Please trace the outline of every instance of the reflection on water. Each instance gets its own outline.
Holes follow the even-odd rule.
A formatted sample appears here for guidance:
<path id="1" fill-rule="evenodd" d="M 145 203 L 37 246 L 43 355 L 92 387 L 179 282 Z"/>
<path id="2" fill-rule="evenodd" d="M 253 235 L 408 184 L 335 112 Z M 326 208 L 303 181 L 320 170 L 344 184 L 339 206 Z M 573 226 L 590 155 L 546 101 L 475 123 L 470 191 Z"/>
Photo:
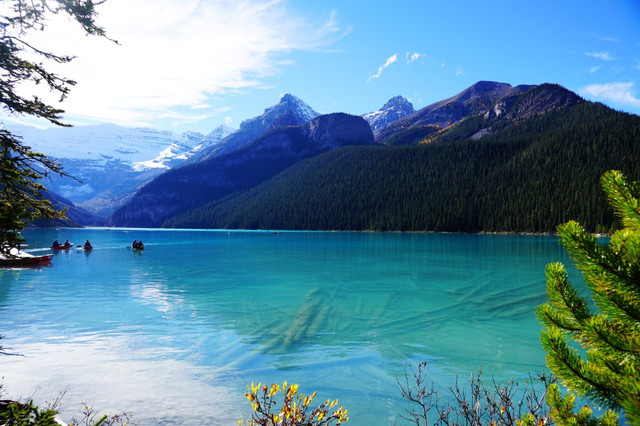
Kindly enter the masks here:
<path id="1" fill-rule="evenodd" d="M 318 389 L 320 399 L 336 397 L 349 409 L 353 424 L 377 424 L 402 410 L 396 380 L 406 365 L 426 360 L 435 385 L 446 390 L 460 373 L 462 379 L 481 368 L 485 377 L 527 379 L 528 373 L 543 370 L 544 358 L 533 308 L 544 301 L 544 265 L 555 260 L 568 261 L 554 237 L 524 236 L 356 233 L 235 232 L 66 229 L 25 231 L 31 248 L 47 247 L 53 239 L 92 240 L 92 252 L 74 251 L 56 254 L 49 269 L 0 272 L 0 332 L 6 335 L 4 343 L 27 355 L 27 359 L 0 359 L 0 367 L 10 390 L 27 395 L 39 387 L 43 399 L 70 385 L 74 397 L 88 400 L 98 408 L 133 411 L 151 423 L 189 423 L 199 403 L 205 405 L 212 424 L 231 424 L 248 413 L 249 407 L 243 397 L 246 385 L 255 382 L 298 382 L 306 394 Z M 129 250 L 133 238 L 145 240 L 145 253 Z"/>
<path id="2" fill-rule="evenodd" d="M 27 372 L 38 379 L 39 386 L 24 389 L 18 376 L 5 375 L 6 390 L 15 396 L 30 397 L 34 391 L 36 400 L 51 400 L 69 384 L 69 388 L 63 400 L 63 413 L 69 413 L 69 419 L 73 416 L 79 416 L 83 400 L 93 404 L 102 412 L 114 414 L 125 411 L 134 413 L 134 418 L 147 425 L 164 424 L 228 424 L 244 407 L 240 404 L 227 380 L 230 373 L 223 368 L 198 366 L 187 361 L 178 359 L 175 352 L 168 348 L 149 351 L 143 348 L 140 341 L 132 340 L 129 335 L 108 336 L 86 334 L 70 339 L 37 343 L 22 343 L 19 348 L 27 357 L 2 357 L 2 369 L 9 372 Z"/>

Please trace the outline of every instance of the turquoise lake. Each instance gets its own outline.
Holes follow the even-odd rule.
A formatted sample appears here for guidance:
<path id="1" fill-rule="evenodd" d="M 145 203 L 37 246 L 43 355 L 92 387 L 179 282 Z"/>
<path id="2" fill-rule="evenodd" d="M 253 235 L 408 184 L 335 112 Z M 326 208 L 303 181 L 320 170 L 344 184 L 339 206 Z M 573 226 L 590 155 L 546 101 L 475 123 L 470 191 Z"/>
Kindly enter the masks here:
<path id="1" fill-rule="evenodd" d="M 581 278 L 555 236 L 474 235 L 389 233 L 141 230 L 137 229 L 41 229 L 23 231 L 33 253 L 45 254 L 53 239 L 81 244 L 88 237 L 95 249 L 88 253 L 77 249 L 56 253 L 50 265 L 40 268 L 0 269 L 0 343 L 25 357 L 0 357 L 0 371 L 8 397 L 34 397 L 39 402 L 50 401 L 66 388 L 61 417 L 67 421 L 81 409 L 83 400 L 102 413 L 131 412 L 140 424 L 195 424 L 232 425 L 251 414 L 244 392 L 251 381 L 266 383 L 299 382 L 301 393 L 319 392 L 315 402 L 334 397 L 350 411 L 350 425 L 389 424 L 409 406 L 402 400 L 396 379 L 403 377 L 404 368 L 426 360 L 431 379 L 444 396 L 458 375 L 462 384 L 481 368 L 484 379 L 527 381 L 530 373 L 545 371 L 544 353 L 539 342 L 540 326 L 532 311 L 546 300 L 544 268 L 549 262 L 560 261 L 567 265 L 572 282 L 581 284 Z M 142 254 L 127 248 L 135 238 L 145 242 Z"/>

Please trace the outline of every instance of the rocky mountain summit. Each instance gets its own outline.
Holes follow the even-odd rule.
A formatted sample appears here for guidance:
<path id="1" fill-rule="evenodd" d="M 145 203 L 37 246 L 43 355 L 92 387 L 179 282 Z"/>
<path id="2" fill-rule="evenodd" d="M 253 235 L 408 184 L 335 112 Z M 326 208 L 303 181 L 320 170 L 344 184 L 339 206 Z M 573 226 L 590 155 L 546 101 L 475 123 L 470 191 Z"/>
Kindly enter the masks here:
<path id="1" fill-rule="evenodd" d="M 401 96 L 395 96 L 385 103 L 383 107 L 379 110 L 363 115 L 363 117 L 370 125 L 374 134 L 374 135 L 386 127 L 393 122 L 415 112 L 412 104 L 405 98 Z"/>
<path id="2" fill-rule="evenodd" d="M 280 99 L 279 103 L 265 109 L 262 115 L 248 119 L 242 122 L 238 131 L 224 139 L 220 143 L 203 150 L 197 155 L 194 156 L 187 162 L 191 164 L 231 152 L 240 148 L 252 142 L 258 138 L 264 135 L 272 129 L 287 126 L 294 126 L 303 124 L 320 115 L 300 99 L 290 94 L 286 94 Z"/>
<path id="3" fill-rule="evenodd" d="M 474 117 L 482 116 L 489 120 L 500 120 L 505 125 L 511 125 L 537 114 L 542 114 L 553 109 L 570 107 L 580 102 L 584 102 L 579 96 L 557 85 L 545 84 L 536 86 L 530 85 L 519 85 L 514 87 L 505 83 L 481 81 L 452 97 L 432 104 L 395 121 L 375 134 L 377 142 L 387 144 L 403 138 L 402 134 L 408 135 L 413 134 L 408 140 L 417 141 L 431 135 Z M 490 133 L 490 129 L 486 128 L 483 134 Z"/>
<path id="4" fill-rule="evenodd" d="M 509 93 L 508 96 L 504 96 L 495 103 L 493 108 L 485 112 L 485 118 L 500 118 L 515 121 L 521 121 L 537 115 L 543 114 L 551 110 L 556 109 L 568 108 L 585 101 L 576 94 L 556 84 L 544 84 L 531 87 L 525 94 L 515 93 Z"/>

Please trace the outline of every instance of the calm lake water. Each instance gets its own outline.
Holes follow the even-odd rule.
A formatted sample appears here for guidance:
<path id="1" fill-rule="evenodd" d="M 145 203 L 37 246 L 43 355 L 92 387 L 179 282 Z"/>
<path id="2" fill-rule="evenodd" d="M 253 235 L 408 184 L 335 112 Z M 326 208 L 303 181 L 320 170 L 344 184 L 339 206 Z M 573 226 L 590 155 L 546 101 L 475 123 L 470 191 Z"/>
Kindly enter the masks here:
<path id="1" fill-rule="evenodd" d="M 61 416 L 68 421 L 87 402 L 101 412 L 132 412 L 140 424 L 231 424 L 250 415 L 250 407 L 243 394 L 250 382 L 295 382 L 306 395 L 318 390 L 317 402 L 332 397 L 348 408 L 353 425 L 387 424 L 408 406 L 401 400 L 396 378 L 402 378 L 404 366 L 427 360 L 429 373 L 437 388 L 444 389 L 482 369 L 484 378 L 527 380 L 529 373 L 542 372 L 545 364 L 534 307 L 546 301 L 544 266 L 554 261 L 572 264 L 553 236 L 313 232 L 254 232 L 94 229 L 25 230 L 30 252 L 43 253 L 55 238 L 81 244 L 88 237 L 96 248 L 91 252 L 73 251 L 56 253 L 49 267 L 22 269 L 0 269 L 0 334 L 5 336 L 0 343 L 25 357 L 0 357 L 0 373 L 9 396 L 35 397 L 38 402 L 50 401 L 68 386 Z M 126 248 L 135 238 L 145 241 L 143 254 Z M 581 282 L 581 276 L 569 267 L 572 282 Z"/>

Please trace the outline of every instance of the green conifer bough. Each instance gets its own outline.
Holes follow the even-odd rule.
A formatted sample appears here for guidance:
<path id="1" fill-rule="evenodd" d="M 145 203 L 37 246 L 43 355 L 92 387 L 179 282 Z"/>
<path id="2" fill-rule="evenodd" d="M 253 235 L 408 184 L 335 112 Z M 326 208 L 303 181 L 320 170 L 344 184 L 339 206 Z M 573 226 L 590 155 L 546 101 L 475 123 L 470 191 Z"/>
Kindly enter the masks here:
<path id="1" fill-rule="evenodd" d="M 547 365 L 566 387 L 599 407 L 624 411 L 631 424 L 640 424 L 640 182 L 628 182 L 620 171 L 609 171 L 603 175 L 601 182 L 611 205 L 622 221 L 623 228 L 612 235 L 608 245 L 601 244 L 596 236 L 586 233 L 578 223 L 571 221 L 558 227 L 561 242 L 582 272 L 591 294 L 595 309 L 579 294 L 569 281 L 564 266 L 558 263 L 549 264 L 546 271 L 549 301 L 537 308 L 537 316 L 545 326 L 541 337 L 543 346 L 547 353 Z M 567 418 L 567 410 L 559 406 L 565 401 L 557 398 L 548 401 L 557 418 L 558 423 L 571 423 Z M 607 424 L 612 424 L 612 413 L 606 413 Z"/>

